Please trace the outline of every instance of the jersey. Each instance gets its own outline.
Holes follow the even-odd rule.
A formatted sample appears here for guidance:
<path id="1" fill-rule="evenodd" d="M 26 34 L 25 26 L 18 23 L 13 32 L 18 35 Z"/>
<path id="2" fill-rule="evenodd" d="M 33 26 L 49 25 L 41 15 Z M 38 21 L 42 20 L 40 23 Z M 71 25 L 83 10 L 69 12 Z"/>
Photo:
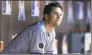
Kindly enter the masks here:
<path id="1" fill-rule="evenodd" d="M 39 53 L 46 54 L 50 54 L 48 53 L 54 54 L 56 51 L 57 50 L 53 48 L 55 48 L 55 31 L 54 30 L 51 32 L 47 32 L 45 26 L 44 21 L 39 21 L 41 22 L 37 22 L 36 24 L 30 26 L 25 30 L 20 33 L 10 42 L 6 48 L 3 48 L 5 49 L 1 52 L 4 53 L 13 54 L 11 53 L 16 54 L 20 54 L 18 53 L 27 54 Z"/>

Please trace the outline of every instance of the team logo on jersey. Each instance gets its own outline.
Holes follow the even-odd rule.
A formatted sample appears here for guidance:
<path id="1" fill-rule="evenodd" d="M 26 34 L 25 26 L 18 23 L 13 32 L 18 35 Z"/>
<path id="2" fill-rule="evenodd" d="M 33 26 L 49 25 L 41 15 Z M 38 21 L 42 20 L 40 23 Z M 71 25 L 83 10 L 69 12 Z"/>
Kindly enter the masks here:
<path id="1" fill-rule="evenodd" d="M 44 47 L 43 43 L 40 43 L 39 46 L 39 48 L 43 48 Z"/>

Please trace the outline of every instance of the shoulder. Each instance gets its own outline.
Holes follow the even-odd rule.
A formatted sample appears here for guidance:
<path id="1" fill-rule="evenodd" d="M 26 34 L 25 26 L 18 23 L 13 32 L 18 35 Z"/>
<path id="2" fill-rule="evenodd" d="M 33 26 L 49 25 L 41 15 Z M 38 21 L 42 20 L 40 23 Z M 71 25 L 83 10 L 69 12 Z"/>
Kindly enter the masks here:
<path id="1" fill-rule="evenodd" d="M 35 31 L 46 32 L 45 25 L 44 27 L 44 22 L 42 21 L 40 21 L 36 23 L 30 26 L 29 26 L 28 30 L 33 31 Z"/>

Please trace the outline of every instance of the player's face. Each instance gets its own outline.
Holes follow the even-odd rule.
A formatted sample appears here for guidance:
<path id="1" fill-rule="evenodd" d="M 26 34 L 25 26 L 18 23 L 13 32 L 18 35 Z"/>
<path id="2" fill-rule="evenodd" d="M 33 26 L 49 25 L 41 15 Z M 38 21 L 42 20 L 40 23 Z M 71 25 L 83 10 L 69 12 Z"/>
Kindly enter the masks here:
<path id="1" fill-rule="evenodd" d="M 61 25 L 60 24 L 62 21 L 63 15 L 63 11 L 58 7 L 54 7 L 50 14 L 48 16 L 49 23 L 55 26 Z"/>

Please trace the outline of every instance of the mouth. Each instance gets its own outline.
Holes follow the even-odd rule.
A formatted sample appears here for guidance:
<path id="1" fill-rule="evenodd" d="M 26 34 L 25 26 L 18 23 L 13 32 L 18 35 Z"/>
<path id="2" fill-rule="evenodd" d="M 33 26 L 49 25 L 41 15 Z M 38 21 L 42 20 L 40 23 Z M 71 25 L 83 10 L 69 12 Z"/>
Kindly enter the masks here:
<path id="1" fill-rule="evenodd" d="M 61 20 L 56 20 L 58 22 Z"/>

